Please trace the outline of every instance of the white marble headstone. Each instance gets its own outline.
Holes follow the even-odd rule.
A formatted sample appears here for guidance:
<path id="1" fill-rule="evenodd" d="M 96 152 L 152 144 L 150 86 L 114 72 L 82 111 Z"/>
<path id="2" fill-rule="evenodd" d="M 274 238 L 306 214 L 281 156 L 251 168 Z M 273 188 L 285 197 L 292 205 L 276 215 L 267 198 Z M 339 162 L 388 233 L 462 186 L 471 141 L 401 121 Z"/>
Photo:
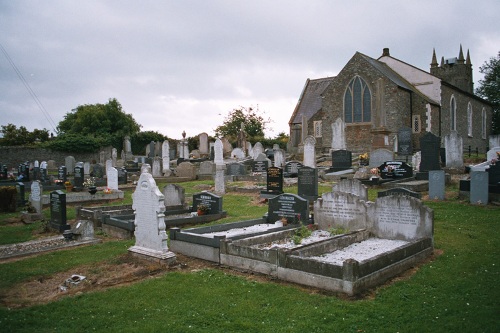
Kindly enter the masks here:
<path id="1" fill-rule="evenodd" d="M 303 165 L 306 166 L 314 168 L 316 167 L 316 162 L 315 147 L 316 141 L 314 137 L 312 136 L 307 136 L 304 140 L 304 148 Z"/>
<path id="2" fill-rule="evenodd" d="M 111 189 L 112 190 L 118 190 L 118 172 L 116 168 L 112 167 L 111 167 L 107 169 L 107 188 Z"/>

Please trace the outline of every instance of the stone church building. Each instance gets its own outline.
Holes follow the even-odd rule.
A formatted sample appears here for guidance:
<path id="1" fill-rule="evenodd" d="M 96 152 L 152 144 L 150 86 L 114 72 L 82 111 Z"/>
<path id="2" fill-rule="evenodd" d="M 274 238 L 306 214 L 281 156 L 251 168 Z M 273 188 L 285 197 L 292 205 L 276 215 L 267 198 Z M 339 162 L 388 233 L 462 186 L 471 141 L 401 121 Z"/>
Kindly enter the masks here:
<path id="1" fill-rule="evenodd" d="M 346 149 L 358 154 L 381 148 L 397 151 L 397 133 L 400 128 L 411 128 L 413 152 L 419 151 L 419 138 L 428 131 L 440 137 L 444 148 L 444 136 L 455 130 L 462 138 L 464 149 L 470 147 L 484 153 L 488 145 L 488 137 L 491 130 L 492 106 L 486 101 L 474 94 L 472 68 L 469 51 L 464 59 L 461 45 L 458 57 L 447 59 L 442 58 L 439 65 L 434 50 L 429 73 L 391 56 L 387 47 L 378 59 L 373 59 L 357 51 L 337 76 L 317 79 L 308 79 L 289 122 L 290 132 L 289 152 L 293 153 L 299 151 L 303 139 L 310 134 L 316 138 L 316 152 L 328 154 L 331 150 Z"/>

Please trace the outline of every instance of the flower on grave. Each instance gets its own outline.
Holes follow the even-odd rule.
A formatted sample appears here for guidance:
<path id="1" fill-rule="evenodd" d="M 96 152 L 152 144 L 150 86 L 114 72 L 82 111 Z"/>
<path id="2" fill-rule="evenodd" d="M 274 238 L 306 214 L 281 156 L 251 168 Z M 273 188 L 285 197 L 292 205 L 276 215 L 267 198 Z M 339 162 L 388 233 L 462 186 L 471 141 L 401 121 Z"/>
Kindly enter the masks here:
<path id="1" fill-rule="evenodd" d="M 112 190 L 110 188 L 107 188 L 102 191 L 106 194 L 108 194 L 112 193 Z"/>
<path id="2" fill-rule="evenodd" d="M 83 183 L 83 186 L 86 187 L 90 187 L 95 186 L 95 177 L 89 177 L 91 178 L 87 178 Z"/>
<path id="3" fill-rule="evenodd" d="M 380 171 L 377 167 L 373 167 L 375 168 L 370 169 L 370 173 L 374 175 L 379 175 Z"/>
<path id="4" fill-rule="evenodd" d="M 210 210 L 210 206 L 206 204 L 201 204 L 197 205 L 197 210 L 201 212 L 208 212 Z"/>
<path id="5" fill-rule="evenodd" d="M 369 156 L 368 153 L 365 152 L 365 153 L 359 155 L 359 159 L 362 160 L 368 160 Z"/>
<path id="6" fill-rule="evenodd" d="M 66 186 L 70 186 L 73 184 L 69 181 L 65 181 L 64 184 Z"/>

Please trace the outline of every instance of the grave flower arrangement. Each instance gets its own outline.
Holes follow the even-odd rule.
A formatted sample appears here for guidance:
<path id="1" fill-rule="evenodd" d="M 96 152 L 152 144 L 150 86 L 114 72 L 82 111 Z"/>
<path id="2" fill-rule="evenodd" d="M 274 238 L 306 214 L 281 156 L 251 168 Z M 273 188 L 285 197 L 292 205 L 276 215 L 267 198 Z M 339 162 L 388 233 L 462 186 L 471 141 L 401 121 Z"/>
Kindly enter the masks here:
<path id="1" fill-rule="evenodd" d="M 86 181 L 83 182 L 83 186 L 88 188 L 91 187 L 95 187 L 95 177 L 91 177 L 84 180 Z"/>
<path id="2" fill-rule="evenodd" d="M 102 191 L 106 194 L 111 194 L 112 192 L 113 191 L 109 188 L 107 188 Z"/>
<path id="3" fill-rule="evenodd" d="M 72 186 L 72 183 L 69 181 L 65 181 L 64 184 L 66 187 L 71 186 Z"/>
<path id="4" fill-rule="evenodd" d="M 210 206 L 206 204 L 198 204 L 197 207 L 197 211 L 198 215 L 203 215 L 207 214 L 210 210 Z"/>
<path id="5" fill-rule="evenodd" d="M 361 154 L 358 156 L 359 160 L 359 165 L 364 166 L 368 165 L 369 157 L 368 153 L 364 152 L 366 153 Z"/>

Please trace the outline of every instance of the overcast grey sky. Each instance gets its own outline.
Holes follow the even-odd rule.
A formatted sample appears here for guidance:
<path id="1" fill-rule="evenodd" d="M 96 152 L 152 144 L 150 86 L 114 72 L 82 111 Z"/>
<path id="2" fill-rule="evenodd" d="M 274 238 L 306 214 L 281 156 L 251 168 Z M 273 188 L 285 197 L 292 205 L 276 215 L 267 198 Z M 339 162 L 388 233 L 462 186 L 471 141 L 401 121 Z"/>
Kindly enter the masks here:
<path id="1" fill-rule="evenodd" d="M 30 130 L 46 128 L 50 130 L 78 105 L 104 103 L 115 97 L 145 130 L 157 131 L 171 138 L 179 139 L 184 129 L 189 137 L 206 131 L 210 136 L 232 108 L 254 106 L 273 120 L 266 134 L 273 137 L 280 132 L 288 133 L 288 122 L 307 78 L 317 78 L 336 75 L 357 50 L 373 58 L 381 56 L 383 47 L 388 47 L 392 56 L 428 72 L 434 47 L 439 58 L 457 57 L 461 43 L 465 53 L 469 49 L 473 65 L 475 86 L 480 78 L 479 67 L 500 51 L 500 0 L 361 1 L 309 0 L 262 1 L 159 0 L 139 1 L 0 0 L 0 42 L 10 59 L 0 50 L 0 125 L 13 124 L 26 127 Z M 32 97 L 14 69 L 13 62 L 43 106 L 39 106 Z"/>

